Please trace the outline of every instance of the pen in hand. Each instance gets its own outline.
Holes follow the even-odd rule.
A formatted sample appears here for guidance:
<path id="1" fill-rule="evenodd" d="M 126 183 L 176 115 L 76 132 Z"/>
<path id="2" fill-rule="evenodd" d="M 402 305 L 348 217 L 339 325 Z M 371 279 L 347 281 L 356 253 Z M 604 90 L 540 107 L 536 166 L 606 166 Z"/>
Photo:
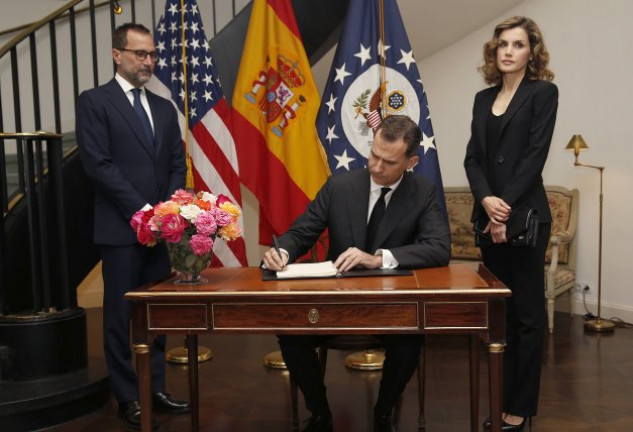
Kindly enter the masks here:
<path id="1" fill-rule="evenodd" d="M 282 262 L 283 264 L 283 258 L 279 245 L 278 240 L 276 235 L 272 235 L 273 245 L 274 248 L 277 254 Z"/>

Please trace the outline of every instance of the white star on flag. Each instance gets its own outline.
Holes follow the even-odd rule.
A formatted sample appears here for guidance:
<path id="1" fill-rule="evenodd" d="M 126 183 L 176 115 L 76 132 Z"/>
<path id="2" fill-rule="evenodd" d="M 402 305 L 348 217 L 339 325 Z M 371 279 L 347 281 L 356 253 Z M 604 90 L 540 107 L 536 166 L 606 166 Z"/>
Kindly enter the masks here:
<path id="1" fill-rule="evenodd" d="M 413 51 L 405 52 L 405 51 L 401 49 L 400 51 L 401 51 L 402 56 L 400 60 L 399 59 L 398 64 L 405 64 L 405 65 L 408 71 L 410 69 L 409 68 L 412 63 L 415 63 L 415 59 L 413 57 Z"/>
<path id="2" fill-rule="evenodd" d="M 370 47 L 365 48 L 361 42 L 360 47 L 360 51 L 353 55 L 361 59 L 361 66 L 363 66 L 365 62 L 366 61 L 371 59 L 370 48 Z"/>
<path id="3" fill-rule="evenodd" d="M 348 72 L 345 69 L 345 62 L 342 67 L 336 69 L 336 77 L 334 81 L 339 81 L 343 86 L 345 77 L 346 77 L 352 74 Z"/>
<path id="4" fill-rule="evenodd" d="M 334 132 L 335 126 L 330 127 L 332 128 L 328 128 L 328 132 L 326 138 L 331 145 L 331 143 L 332 139 L 339 138 Z"/>
<path id="5" fill-rule="evenodd" d="M 326 102 L 326 104 L 328 107 L 328 113 L 333 112 L 331 111 L 336 111 L 335 106 L 336 100 L 339 98 L 334 97 L 333 94 L 330 94 L 330 98 L 328 102 Z"/>
<path id="6" fill-rule="evenodd" d="M 338 162 L 336 168 L 337 169 L 341 167 L 343 167 L 347 170 L 349 171 L 349 165 L 353 160 L 354 162 L 355 158 L 349 158 L 347 154 L 347 150 L 344 150 L 343 154 L 339 156 L 340 155 L 334 155 Z"/>
<path id="7" fill-rule="evenodd" d="M 431 148 L 436 149 L 434 142 L 434 136 L 429 137 L 425 134 L 423 132 L 423 138 L 421 142 L 420 141 L 420 146 L 424 148 L 424 153 L 426 154 L 427 150 Z"/>

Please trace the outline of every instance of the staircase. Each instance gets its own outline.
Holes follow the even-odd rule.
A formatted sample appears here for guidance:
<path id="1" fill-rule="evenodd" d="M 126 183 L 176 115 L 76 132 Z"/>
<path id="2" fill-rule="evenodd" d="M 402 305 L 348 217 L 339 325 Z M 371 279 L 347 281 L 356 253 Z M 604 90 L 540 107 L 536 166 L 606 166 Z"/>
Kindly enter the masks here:
<path id="1" fill-rule="evenodd" d="M 92 215 L 92 187 L 81 166 L 74 137 L 74 107 L 80 91 L 103 84 L 112 78 L 113 68 L 109 50 L 111 29 L 125 22 L 141 22 L 153 28 L 163 10 L 163 0 L 114 0 L 98 3 L 94 0 L 68 0 L 66 4 L 39 21 L 16 28 L 10 41 L 0 48 L 0 205 L 2 211 L 0 222 L 0 387 L 0 422 L 3 432 L 40 429 L 86 414 L 104 404 L 109 398 L 107 370 L 102 359 L 86 358 L 85 312 L 77 306 L 76 288 L 100 259 L 92 241 Z M 229 103 L 250 18 L 251 5 L 247 0 L 198 0 L 213 9 L 212 23 L 204 17 L 207 35 L 213 34 L 210 44 Z M 347 9 L 348 0 L 292 0 L 298 24 L 311 63 L 318 61 L 338 40 L 339 28 Z M 44 137 L 31 134 L 26 138 L 13 134 L 43 130 L 53 133 Z M 118 4 L 124 9 L 121 15 L 114 14 L 112 6 Z M 49 176 L 56 172 L 62 173 L 59 183 Z M 48 159 L 51 152 L 59 152 L 64 157 Z M 49 211 L 61 202 L 63 208 L 57 213 Z M 226 25 L 215 19 L 226 16 Z"/>

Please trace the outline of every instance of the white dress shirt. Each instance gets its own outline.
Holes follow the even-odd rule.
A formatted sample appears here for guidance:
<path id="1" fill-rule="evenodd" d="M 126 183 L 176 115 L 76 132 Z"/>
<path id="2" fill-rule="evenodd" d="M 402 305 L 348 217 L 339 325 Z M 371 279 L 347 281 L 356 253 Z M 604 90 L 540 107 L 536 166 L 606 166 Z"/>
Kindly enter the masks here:
<path id="1" fill-rule="evenodd" d="M 403 178 L 402 175 L 398 181 L 390 185 L 380 185 L 376 183 L 370 178 L 370 189 L 367 220 L 368 224 L 373 209 L 381 194 L 381 189 L 388 186 L 391 190 L 384 196 L 386 209 L 395 190 L 399 185 Z M 381 268 L 388 269 L 396 268 L 399 264 L 389 249 L 378 249 L 374 254 L 382 256 L 382 264 Z"/>

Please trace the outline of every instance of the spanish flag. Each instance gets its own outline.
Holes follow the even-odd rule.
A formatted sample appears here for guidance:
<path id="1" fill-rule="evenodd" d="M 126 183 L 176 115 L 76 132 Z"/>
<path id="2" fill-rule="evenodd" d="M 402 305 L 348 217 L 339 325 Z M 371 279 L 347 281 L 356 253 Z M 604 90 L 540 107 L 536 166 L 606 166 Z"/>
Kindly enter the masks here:
<path id="1" fill-rule="evenodd" d="M 295 218 L 302 213 L 324 183 L 328 175 L 327 161 L 316 132 L 315 122 L 320 100 L 296 22 L 290 0 L 254 0 L 244 49 L 232 100 L 234 136 L 238 157 L 241 182 L 254 193 L 260 204 L 259 240 L 261 245 L 270 245 L 272 234 L 280 234 L 287 230 Z"/>

